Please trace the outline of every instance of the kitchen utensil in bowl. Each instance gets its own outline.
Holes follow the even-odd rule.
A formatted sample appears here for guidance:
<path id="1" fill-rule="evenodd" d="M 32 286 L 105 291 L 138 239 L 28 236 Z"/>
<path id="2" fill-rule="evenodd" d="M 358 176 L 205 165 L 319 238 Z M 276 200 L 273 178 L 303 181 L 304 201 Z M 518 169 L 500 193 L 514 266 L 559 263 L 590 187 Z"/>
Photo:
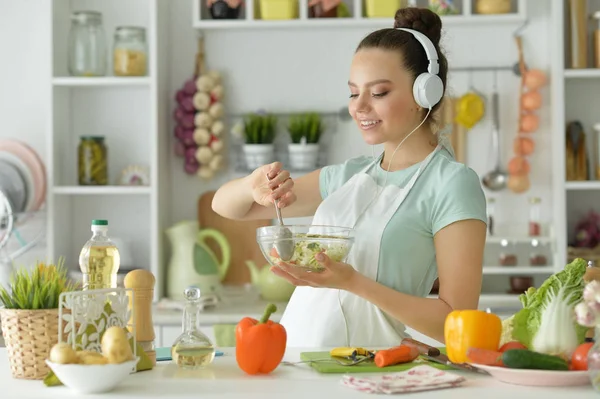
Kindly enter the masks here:
<path id="1" fill-rule="evenodd" d="M 351 249 L 354 242 L 354 232 L 353 228 L 331 226 L 313 225 L 287 225 L 287 228 L 292 232 L 293 253 L 290 259 L 284 262 L 296 267 L 304 268 L 310 271 L 321 271 L 324 269 L 315 258 L 315 255 L 320 252 L 324 253 L 334 261 L 344 262 Z M 279 262 L 284 261 L 273 249 L 279 233 L 280 226 L 266 226 L 257 229 L 257 241 L 263 255 L 272 266 L 278 266 Z"/>
<path id="2" fill-rule="evenodd" d="M 284 225 L 279 206 L 279 201 L 277 198 L 274 202 L 275 209 L 279 224 L 279 228 L 275 236 L 276 238 L 273 243 L 273 246 L 280 258 L 285 261 L 289 261 L 293 255 L 294 251 L 294 242 L 292 238 L 292 232 L 287 228 Z M 269 180 L 268 174 L 267 179 Z"/>

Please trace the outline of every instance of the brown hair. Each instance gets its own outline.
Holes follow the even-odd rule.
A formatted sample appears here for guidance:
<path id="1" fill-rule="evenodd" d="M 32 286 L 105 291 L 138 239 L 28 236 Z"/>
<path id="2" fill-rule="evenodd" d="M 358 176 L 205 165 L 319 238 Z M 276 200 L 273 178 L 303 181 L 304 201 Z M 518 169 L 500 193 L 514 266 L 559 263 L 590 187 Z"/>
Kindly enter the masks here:
<path id="1" fill-rule="evenodd" d="M 413 35 L 407 32 L 395 28 L 408 28 L 421 32 L 431 40 L 438 54 L 439 71 L 438 75 L 443 83 L 445 92 L 448 68 L 447 59 L 441 51 L 439 45 L 441 35 L 442 23 L 440 18 L 436 13 L 426 8 L 409 7 L 400 9 L 395 13 L 394 29 L 390 28 L 381 29 L 371 33 L 363 39 L 357 47 L 356 51 L 366 48 L 376 48 L 394 51 L 398 51 L 402 56 L 403 63 L 406 70 L 412 73 L 414 80 L 420 74 L 427 71 L 428 62 L 426 54 L 422 46 Z M 441 101 L 432 108 L 430 118 L 434 115 L 441 105 Z"/>

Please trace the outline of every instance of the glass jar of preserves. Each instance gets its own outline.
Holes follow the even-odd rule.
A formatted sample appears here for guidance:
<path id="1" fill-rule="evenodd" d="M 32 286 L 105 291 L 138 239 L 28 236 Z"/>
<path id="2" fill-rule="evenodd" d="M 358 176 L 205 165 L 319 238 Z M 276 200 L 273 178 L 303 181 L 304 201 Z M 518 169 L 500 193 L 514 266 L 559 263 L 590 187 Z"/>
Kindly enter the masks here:
<path id="1" fill-rule="evenodd" d="M 108 151 L 106 146 L 104 137 L 98 136 L 81 136 L 78 148 L 78 181 L 80 185 L 108 185 L 108 176 L 107 165 Z"/>
<path id="2" fill-rule="evenodd" d="M 529 200 L 530 205 L 529 212 L 529 236 L 541 236 L 541 199 L 537 197 L 531 197 Z"/>
<path id="3" fill-rule="evenodd" d="M 119 27 L 115 30 L 114 37 L 113 60 L 113 72 L 115 76 L 145 76 L 147 72 L 147 49 L 145 28 L 141 27 Z"/>
<path id="4" fill-rule="evenodd" d="M 71 19 L 71 26 L 69 34 L 68 51 L 68 71 L 71 76 L 102 76 L 106 75 L 107 59 L 105 33 L 102 22 L 102 14 L 94 11 L 77 11 L 72 14 Z"/>
<path id="5" fill-rule="evenodd" d="M 529 262 L 530 266 L 547 266 L 547 258 L 542 250 L 541 250 L 539 241 L 536 239 L 532 239 L 530 245 Z"/>
<path id="6" fill-rule="evenodd" d="M 502 239 L 500 243 L 501 247 L 499 258 L 499 264 L 502 266 L 517 266 L 518 262 L 518 258 L 515 249 L 515 245 L 506 239 Z"/>

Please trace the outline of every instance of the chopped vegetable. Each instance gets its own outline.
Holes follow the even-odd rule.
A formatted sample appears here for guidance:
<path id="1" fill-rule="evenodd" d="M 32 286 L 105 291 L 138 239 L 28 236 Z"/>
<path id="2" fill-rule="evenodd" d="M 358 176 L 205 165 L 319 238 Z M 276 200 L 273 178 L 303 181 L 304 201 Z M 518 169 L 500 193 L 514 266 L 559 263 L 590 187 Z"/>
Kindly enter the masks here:
<path id="1" fill-rule="evenodd" d="M 467 361 L 467 352 L 468 348 L 477 348 L 493 350 L 498 350 L 502 327 L 501 320 L 497 315 L 478 310 L 457 310 L 451 312 L 445 320 L 444 331 L 447 355 L 450 360 L 455 363 L 463 363 Z"/>
<path id="2" fill-rule="evenodd" d="M 486 349 L 476 348 L 470 347 L 472 348 L 468 348 L 466 356 L 468 362 L 484 365 L 497 366 L 501 367 L 504 366 L 502 362 L 502 353 L 499 351 Z"/>
<path id="3" fill-rule="evenodd" d="M 240 369 L 249 374 L 267 374 L 273 371 L 280 363 L 285 353 L 287 338 L 286 331 L 282 324 L 276 323 L 269 319 L 270 315 L 277 310 L 275 304 L 269 304 L 266 309 L 264 314 L 260 320 L 256 320 L 248 317 L 243 318 L 237 325 L 235 330 L 236 340 L 236 361 Z"/>
<path id="4" fill-rule="evenodd" d="M 317 269 L 321 267 L 315 257 L 316 253 L 324 252 L 332 261 L 341 262 L 348 254 L 350 244 L 345 239 L 345 237 L 313 234 L 294 234 L 295 243 L 294 252 L 291 258 L 287 263 L 295 264 L 301 267 Z M 277 264 L 280 260 L 276 250 L 271 250 L 269 254 L 272 263 Z M 311 241 L 315 239 L 323 239 L 323 242 Z"/>
<path id="5" fill-rule="evenodd" d="M 396 347 L 384 350 L 380 350 L 376 352 L 374 360 L 376 366 L 380 368 L 392 365 L 411 362 L 416 359 L 419 355 L 418 349 L 411 346 L 405 345 L 401 345 Z"/>
<path id="6" fill-rule="evenodd" d="M 519 297 L 523 308 L 510 318 L 503 321 L 503 330 L 502 343 L 516 340 L 533 351 L 554 355 L 559 355 L 568 360 L 578 344 L 584 341 L 587 328 L 579 325 L 576 321 L 574 315 L 575 304 L 582 299 L 586 261 L 578 258 L 569 264 L 561 271 L 552 275 L 542 283 L 539 289 L 532 287 Z"/>

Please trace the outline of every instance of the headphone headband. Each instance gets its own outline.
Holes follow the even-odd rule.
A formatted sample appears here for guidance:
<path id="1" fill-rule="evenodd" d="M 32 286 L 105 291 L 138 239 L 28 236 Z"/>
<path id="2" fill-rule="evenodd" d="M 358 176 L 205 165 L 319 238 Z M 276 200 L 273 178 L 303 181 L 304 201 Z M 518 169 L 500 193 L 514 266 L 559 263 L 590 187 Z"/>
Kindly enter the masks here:
<path id="1" fill-rule="evenodd" d="M 424 49 L 428 60 L 429 64 L 427 69 L 429 73 L 437 75 L 439 72 L 438 55 L 435 47 L 432 42 L 427 36 L 420 32 L 412 29 L 404 28 L 397 28 L 395 29 L 408 32 L 412 34 L 420 43 Z"/>

